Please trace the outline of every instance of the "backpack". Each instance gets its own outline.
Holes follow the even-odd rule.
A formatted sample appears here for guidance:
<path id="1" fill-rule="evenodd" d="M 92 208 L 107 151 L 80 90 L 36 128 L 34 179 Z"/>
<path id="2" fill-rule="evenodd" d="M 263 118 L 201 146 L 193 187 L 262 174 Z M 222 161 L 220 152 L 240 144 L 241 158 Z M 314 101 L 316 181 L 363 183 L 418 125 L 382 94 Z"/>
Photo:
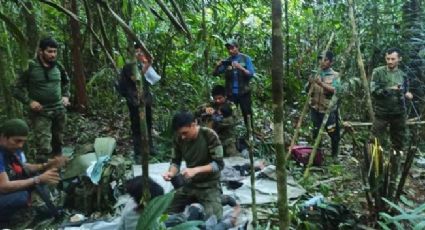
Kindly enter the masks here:
<path id="1" fill-rule="evenodd" d="M 70 80 L 64 66 L 58 61 L 57 60 L 55 66 L 59 69 L 61 78 L 61 84 L 64 85 L 68 84 Z M 27 85 L 29 85 L 29 80 L 30 74 L 34 68 L 35 66 L 35 61 L 33 60 L 29 60 L 28 63 L 28 69 L 26 70 L 22 73 L 26 82 Z"/>
<path id="2" fill-rule="evenodd" d="M 81 175 L 63 180 L 60 187 L 67 193 L 64 200 L 64 206 L 68 209 L 74 210 L 89 215 L 97 211 L 104 213 L 112 212 L 115 204 L 119 196 L 125 192 L 123 187 L 127 168 L 131 167 L 131 162 L 128 161 L 123 157 L 119 155 L 113 155 L 109 161 L 103 166 L 102 171 L 101 178 L 98 185 L 92 183 L 89 177 Z"/>
<path id="3" fill-rule="evenodd" d="M 298 163 L 305 165 L 307 165 L 313 148 L 309 146 L 294 146 L 292 149 L 291 154 L 293 159 Z M 323 152 L 319 149 L 318 148 L 313 164 L 315 166 L 321 166 L 324 160 L 324 157 Z"/>

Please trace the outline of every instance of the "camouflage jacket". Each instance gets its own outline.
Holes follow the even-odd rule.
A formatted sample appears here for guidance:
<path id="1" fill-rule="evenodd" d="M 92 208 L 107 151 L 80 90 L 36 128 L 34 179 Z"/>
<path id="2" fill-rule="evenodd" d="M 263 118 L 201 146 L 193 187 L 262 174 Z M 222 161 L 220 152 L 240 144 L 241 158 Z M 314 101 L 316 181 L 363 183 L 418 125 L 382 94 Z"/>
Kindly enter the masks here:
<path id="1" fill-rule="evenodd" d="M 370 88 L 375 115 L 396 115 L 405 113 L 405 99 L 404 95 L 408 90 L 408 86 L 405 73 L 402 70 L 398 69 L 391 71 L 385 66 L 374 68 L 371 81 Z M 399 89 L 390 89 L 395 86 Z"/>

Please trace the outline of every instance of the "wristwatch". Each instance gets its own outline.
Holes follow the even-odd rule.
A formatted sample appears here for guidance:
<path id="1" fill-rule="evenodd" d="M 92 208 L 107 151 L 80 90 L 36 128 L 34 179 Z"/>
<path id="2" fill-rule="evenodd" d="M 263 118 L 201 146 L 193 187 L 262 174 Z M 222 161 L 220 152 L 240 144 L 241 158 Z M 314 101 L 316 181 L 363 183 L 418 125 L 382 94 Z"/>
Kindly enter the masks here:
<path id="1" fill-rule="evenodd" d="M 40 180 L 39 176 L 35 176 L 34 178 L 33 176 L 33 181 L 35 185 L 36 185 L 40 184 Z"/>

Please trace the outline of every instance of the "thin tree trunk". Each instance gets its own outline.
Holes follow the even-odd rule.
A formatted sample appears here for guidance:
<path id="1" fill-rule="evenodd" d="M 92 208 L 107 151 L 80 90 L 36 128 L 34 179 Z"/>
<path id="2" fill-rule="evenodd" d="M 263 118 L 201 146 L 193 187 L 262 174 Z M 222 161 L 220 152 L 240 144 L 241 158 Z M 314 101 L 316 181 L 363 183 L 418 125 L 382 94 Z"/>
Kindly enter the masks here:
<path id="1" fill-rule="evenodd" d="M 99 37 L 94 30 L 92 25 L 93 23 L 89 6 L 87 0 L 83 0 L 84 4 L 85 11 L 87 16 L 87 26 L 89 30 L 95 39 L 97 43 L 101 46 L 105 53 L 107 58 L 110 62 L 116 73 L 118 74 L 119 72 L 115 62 L 112 56 L 112 54 L 110 54 L 108 50 Z"/>
<path id="2" fill-rule="evenodd" d="M 335 94 L 334 94 L 330 102 L 323 119 L 317 136 L 311 153 L 309 157 L 309 161 L 303 176 L 306 180 L 309 176 L 310 167 L 313 165 L 314 160 L 316 156 L 317 150 L 320 144 L 322 135 L 323 135 L 327 121 L 329 117 L 329 115 L 332 110 L 334 106 L 337 102 L 337 98 Z"/>
<path id="3" fill-rule="evenodd" d="M 26 26 L 25 26 L 27 38 L 31 38 L 32 39 L 27 39 L 27 49 L 28 56 L 29 58 L 33 58 L 35 56 L 38 45 L 39 37 L 37 25 L 37 21 L 34 13 L 34 9 L 32 3 L 28 1 L 25 2 L 21 4 L 24 4 L 26 9 L 28 9 L 29 10 L 24 10 L 22 11 L 24 16 Z"/>
<path id="4" fill-rule="evenodd" d="M 374 117 L 374 113 L 372 105 L 371 97 L 369 87 L 369 83 L 367 78 L 363 60 L 362 55 L 360 48 L 360 40 L 358 36 L 357 30 L 357 26 L 355 21 L 354 12 L 354 5 L 353 0 L 348 0 L 349 6 L 349 15 L 351 23 L 352 29 L 352 33 L 353 37 L 356 42 L 357 60 L 359 70 L 361 75 L 361 79 L 365 94 L 366 98 L 366 106 L 368 113 L 369 119 L 373 121 Z"/>
<path id="5" fill-rule="evenodd" d="M 257 213 L 256 204 L 256 197 L 255 178 L 254 157 L 254 144 L 252 131 L 251 122 L 251 116 L 247 116 L 247 123 L 248 123 L 247 127 L 247 131 L 249 139 L 248 143 L 249 147 L 249 152 L 250 166 L 250 172 L 251 192 L 252 203 L 251 206 L 253 219 L 252 224 L 254 228 L 255 229 L 258 223 Z"/>
<path id="6" fill-rule="evenodd" d="M 1 46 L 0 47 L 0 89 L 2 101 L 0 102 L 5 106 L 2 108 L 6 110 L 1 111 L 6 113 L 8 119 L 13 118 L 14 118 L 15 114 L 14 115 L 12 104 L 13 106 L 12 101 L 14 101 L 10 87 L 12 81 L 12 77 L 9 72 L 8 74 L 7 67 L 7 62 L 6 51 L 7 47 Z M 1 42 L 4 39 L 0 39 Z"/>
<path id="7" fill-rule="evenodd" d="M 188 36 L 189 41 L 193 40 L 192 39 L 191 34 L 188 28 L 186 23 L 185 22 L 184 18 L 179 6 L 178 5 L 175 0 L 170 0 L 171 3 L 176 12 L 180 22 L 186 32 Z"/>
<path id="8" fill-rule="evenodd" d="M 143 187 L 143 194 L 142 198 L 140 202 L 143 206 L 150 200 L 150 193 L 148 180 L 149 176 L 149 155 L 150 149 L 148 133 L 148 127 L 147 129 L 145 106 L 146 105 L 145 100 L 143 96 L 144 95 L 143 88 L 143 74 L 138 68 L 136 64 L 134 64 L 132 69 L 134 76 L 140 76 L 139 84 L 137 87 L 141 99 L 139 107 L 140 126 L 141 134 L 141 145 L 142 165 Z"/>
<path id="9" fill-rule="evenodd" d="M 286 160 L 288 160 L 291 154 L 292 149 L 298 139 L 303 120 L 309 110 L 309 103 L 311 96 L 313 87 L 310 87 L 308 92 L 306 101 L 305 102 L 300 116 L 296 125 L 294 135 L 292 139 L 286 155 Z M 333 42 L 335 34 L 333 33 L 332 33 L 326 46 L 324 51 L 322 52 L 324 53 L 328 51 L 330 47 Z"/>
<path id="10" fill-rule="evenodd" d="M 283 60 L 283 43 L 282 20 L 282 4 L 281 0 L 273 0 L 272 3 L 272 75 L 272 83 L 273 111 L 274 115 L 273 119 L 274 125 L 274 146 L 276 150 L 276 164 L 278 199 L 279 221 L 279 229 L 283 230 L 285 229 L 289 229 L 289 219 L 287 197 L 287 183 L 286 160 L 284 146 L 284 135 L 283 90 Z"/>
<path id="11" fill-rule="evenodd" d="M 112 16 L 122 28 L 125 33 L 134 41 L 141 45 L 141 48 L 146 55 L 147 56 L 151 59 L 153 60 L 154 58 L 151 53 L 146 47 L 145 45 L 139 38 L 136 34 L 118 14 L 111 8 L 107 2 L 104 2 L 100 0 L 96 0 L 96 3 L 108 10 L 111 14 Z M 45 1 L 47 0 L 42 0 Z"/>
<path id="12" fill-rule="evenodd" d="M 114 53 L 113 52 L 113 51 L 110 40 L 109 39 L 106 31 L 105 24 L 103 17 L 103 14 L 100 6 L 97 4 L 96 6 L 98 14 L 99 20 L 99 24 L 102 38 L 103 42 L 103 43 L 107 49 L 110 54 Z"/>
<path id="13" fill-rule="evenodd" d="M 160 0 L 155 0 L 160 7 L 168 17 L 173 25 L 180 31 L 186 34 L 187 38 L 190 40 L 191 40 L 191 36 L 189 31 L 185 30 L 185 29 L 181 24 L 174 16 L 165 4 Z"/>
<path id="14" fill-rule="evenodd" d="M 82 45 L 80 30 L 80 23 L 74 19 L 70 18 L 71 35 L 72 43 L 71 51 L 72 57 L 73 69 L 76 92 L 75 97 L 75 103 L 77 110 L 81 113 L 87 111 L 87 106 L 88 102 L 86 88 L 86 80 L 84 72 L 84 66 L 82 61 L 82 57 L 81 53 Z M 75 15 L 78 15 L 78 6 L 76 0 L 71 0 L 70 9 Z"/>

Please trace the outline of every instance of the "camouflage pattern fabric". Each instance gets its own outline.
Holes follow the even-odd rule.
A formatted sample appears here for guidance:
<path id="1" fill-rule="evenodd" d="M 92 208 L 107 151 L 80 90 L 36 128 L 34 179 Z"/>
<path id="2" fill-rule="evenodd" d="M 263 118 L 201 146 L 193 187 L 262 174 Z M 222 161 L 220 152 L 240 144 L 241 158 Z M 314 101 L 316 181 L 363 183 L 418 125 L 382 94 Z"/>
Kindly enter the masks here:
<path id="1" fill-rule="evenodd" d="M 374 109 L 376 115 L 386 115 L 395 114 L 399 115 L 405 113 L 404 98 L 404 93 L 407 89 L 405 81 L 405 73 L 399 69 L 392 71 L 388 70 L 386 66 L 382 66 L 374 69 L 373 72 L 370 87 L 372 98 L 373 105 Z M 399 86 L 399 89 L 389 89 L 394 86 Z"/>
<path id="2" fill-rule="evenodd" d="M 377 138 L 384 147 L 390 147 L 389 143 L 386 141 L 385 134 L 388 133 L 387 128 L 388 126 L 392 146 L 395 150 L 400 151 L 403 149 L 406 135 L 406 117 L 405 100 L 404 95 L 408 88 L 407 82 L 405 80 L 405 73 L 399 69 L 394 70 L 392 71 L 388 70 L 387 66 L 381 66 L 373 70 L 372 78 L 370 86 L 375 117 L 372 129 L 372 135 Z M 389 89 L 395 86 L 399 86 L 399 89 Z"/>
<path id="3" fill-rule="evenodd" d="M 211 187 L 207 188 L 197 188 L 189 186 L 184 186 L 177 190 L 174 196 L 172 203 L 168 209 L 168 212 L 173 213 L 179 213 L 183 211 L 187 205 L 194 203 L 199 203 L 203 206 L 205 210 L 206 218 L 210 217 L 212 215 L 216 215 L 217 219 L 221 219 L 223 214 L 223 210 L 221 202 L 221 194 L 220 189 L 217 183 L 211 185 Z"/>
<path id="4" fill-rule="evenodd" d="M 29 117 L 32 128 L 35 141 L 36 139 L 35 145 L 37 153 L 36 158 L 36 162 L 46 162 L 50 158 L 54 156 L 62 153 L 63 137 L 63 132 L 65 127 L 66 121 L 66 115 L 65 111 L 55 111 L 39 112 L 39 113 L 31 111 Z"/>
<path id="5" fill-rule="evenodd" d="M 234 156 L 239 156 L 240 154 L 236 147 L 236 135 L 234 129 L 237 121 L 233 113 L 231 116 L 220 119 L 213 119 L 213 115 L 205 116 L 205 108 L 210 107 L 217 111 L 221 108 L 215 104 L 216 103 L 210 103 L 201 105 L 196 110 L 195 114 L 198 118 L 199 124 L 206 127 L 211 128 L 217 133 L 221 142 L 223 146 L 223 152 L 225 157 Z M 225 101 L 225 105 L 231 107 L 232 111 L 236 111 L 235 104 L 229 101 Z"/>
<path id="6" fill-rule="evenodd" d="M 375 116 L 372 128 L 372 132 L 373 136 L 377 138 L 384 147 L 388 147 L 390 146 L 385 137 L 388 132 L 387 128 L 389 125 L 389 131 L 391 142 L 392 148 L 397 151 L 402 151 L 405 145 L 406 129 L 406 115 L 387 115 L 385 116 Z"/>

